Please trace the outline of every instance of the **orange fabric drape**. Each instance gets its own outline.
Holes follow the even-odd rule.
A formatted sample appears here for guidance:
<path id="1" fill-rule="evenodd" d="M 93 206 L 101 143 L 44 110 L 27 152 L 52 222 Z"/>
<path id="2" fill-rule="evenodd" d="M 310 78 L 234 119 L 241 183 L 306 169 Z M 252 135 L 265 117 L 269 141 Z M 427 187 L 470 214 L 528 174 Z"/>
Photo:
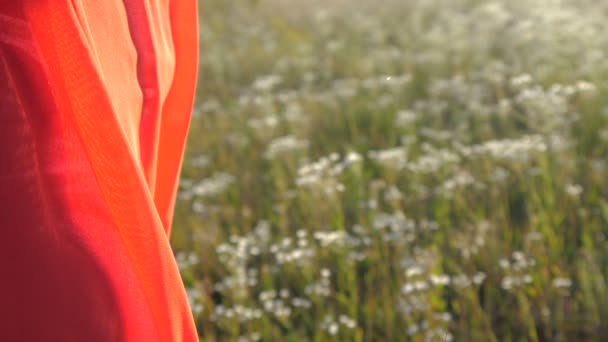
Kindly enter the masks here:
<path id="1" fill-rule="evenodd" d="M 198 62 L 197 0 L 0 0 L 0 232 L 0 273 L 0 341 L 198 341 L 187 298 L 169 242 L 169 237 L 178 180 L 193 102 Z"/>

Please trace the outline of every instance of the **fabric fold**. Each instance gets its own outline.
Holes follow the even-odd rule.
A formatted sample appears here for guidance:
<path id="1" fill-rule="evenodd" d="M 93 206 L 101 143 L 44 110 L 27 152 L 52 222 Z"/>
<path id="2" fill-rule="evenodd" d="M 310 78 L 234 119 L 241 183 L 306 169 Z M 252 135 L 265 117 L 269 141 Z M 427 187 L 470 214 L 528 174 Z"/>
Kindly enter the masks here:
<path id="1" fill-rule="evenodd" d="M 0 228 L 3 232 L 1 267 L 8 272 L 9 280 L 2 283 L 0 340 L 123 341 L 198 341 L 187 297 L 169 242 L 170 225 L 186 136 L 191 114 L 196 78 L 197 40 L 196 1 L 117 1 L 24 0 L 19 2 L 0 2 L 0 85 L 1 89 L 0 140 Z M 169 31 L 175 44 L 174 51 L 156 48 L 154 34 Z M 162 8 L 164 2 L 168 10 L 167 20 L 150 20 L 151 11 L 131 12 L 141 4 L 148 8 Z M 20 23 L 21 30 L 9 29 L 5 22 Z M 165 100 L 161 97 L 163 87 L 168 90 Z M 40 292 L 30 295 L 35 286 L 40 286 Z M 27 309 L 35 312 L 28 321 Z M 162 59 L 175 62 L 157 63 Z M 158 78 L 161 73 L 172 77 Z"/>

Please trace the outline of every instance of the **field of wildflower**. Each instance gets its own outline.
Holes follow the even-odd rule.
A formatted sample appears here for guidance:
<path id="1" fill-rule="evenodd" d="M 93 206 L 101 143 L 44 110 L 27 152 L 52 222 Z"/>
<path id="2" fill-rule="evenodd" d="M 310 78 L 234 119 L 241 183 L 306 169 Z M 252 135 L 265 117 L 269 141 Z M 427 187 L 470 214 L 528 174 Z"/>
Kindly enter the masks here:
<path id="1" fill-rule="evenodd" d="M 608 335 L 608 2 L 586 0 L 258 0 L 244 1 L 206 0 L 200 2 L 201 33 L 200 85 L 180 187 L 172 240 L 203 341 L 602 341 Z"/>

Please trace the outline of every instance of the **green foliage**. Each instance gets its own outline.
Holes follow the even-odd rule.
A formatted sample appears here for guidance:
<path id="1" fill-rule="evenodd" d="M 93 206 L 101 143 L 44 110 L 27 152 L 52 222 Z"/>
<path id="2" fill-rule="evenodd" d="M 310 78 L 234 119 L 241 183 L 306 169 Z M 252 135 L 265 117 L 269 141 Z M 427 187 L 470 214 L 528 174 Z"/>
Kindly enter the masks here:
<path id="1" fill-rule="evenodd" d="M 465 0 L 367 1 L 308 1 L 264 0 L 247 2 L 201 1 L 201 50 L 199 98 L 191 128 L 172 239 L 203 341 L 563 341 L 598 340 L 607 335 L 608 217 L 608 89 L 606 84 L 608 36 L 605 32 L 607 6 L 592 1 L 512 0 L 477 1 Z"/>

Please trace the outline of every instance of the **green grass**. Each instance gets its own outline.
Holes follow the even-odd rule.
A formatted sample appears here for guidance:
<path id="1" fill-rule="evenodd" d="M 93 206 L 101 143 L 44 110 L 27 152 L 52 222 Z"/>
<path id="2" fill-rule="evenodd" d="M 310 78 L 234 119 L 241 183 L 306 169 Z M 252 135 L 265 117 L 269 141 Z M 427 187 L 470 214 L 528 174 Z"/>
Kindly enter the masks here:
<path id="1" fill-rule="evenodd" d="M 192 303 L 199 330 L 204 341 L 599 341 L 608 334 L 608 243 L 608 86 L 608 37 L 605 33 L 608 7 L 591 1 L 512 0 L 479 1 L 473 0 L 357 1 L 301 2 L 274 0 L 238 2 L 211 0 L 200 2 L 201 34 L 200 87 L 183 172 L 172 240 Z"/>

